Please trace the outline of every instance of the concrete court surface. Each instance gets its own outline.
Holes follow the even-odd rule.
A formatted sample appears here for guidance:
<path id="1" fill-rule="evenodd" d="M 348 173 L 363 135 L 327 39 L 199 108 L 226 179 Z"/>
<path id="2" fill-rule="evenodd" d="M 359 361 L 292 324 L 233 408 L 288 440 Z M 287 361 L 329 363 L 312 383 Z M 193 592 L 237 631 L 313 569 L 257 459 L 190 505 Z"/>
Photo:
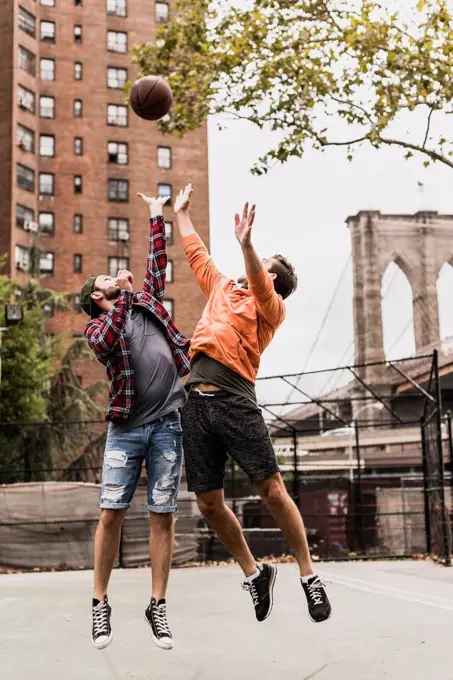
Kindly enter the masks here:
<path id="1" fill-rule="evenodd" d="M 229 680 L 376 680 L 453 680 L 453 570 L 422 562 L 382 562 L 378 563 L 341 563 L 319 564 L 319 573 L 332 583 L 328 586 L 335 613 L 329 622 L 315 625 L 309 622 L 295 564 L 280 565 L 276 583 L 274 609 L 270 618 L 260 625 L 255 621 L 250 595 L 240 589 L 241 576 L 237 567 L 194 568 L 173 570 L 170 583 L 169 615 L 176 641 L 173 651 L 158 650 L 153 643 L 142 615 L 149 596 L 150 577 L 148 569 L 114 571 L 109 596 L 113 611 L 114 641 L 105 651 L 95 651 L 90 639 L 91 572 L 14 574 L 0 576 L 0 673 L 2 680 Z"/>

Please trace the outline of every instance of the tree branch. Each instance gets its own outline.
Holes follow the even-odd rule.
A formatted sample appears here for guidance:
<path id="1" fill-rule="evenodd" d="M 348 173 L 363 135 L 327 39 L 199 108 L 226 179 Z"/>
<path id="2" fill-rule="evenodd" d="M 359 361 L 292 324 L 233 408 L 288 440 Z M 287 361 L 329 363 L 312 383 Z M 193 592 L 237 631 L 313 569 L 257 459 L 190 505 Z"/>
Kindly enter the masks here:
<path id="1" fill-rule="evenodd" d="M 390 139 L 379 137 L 379 141 L 383 144 L 395 146 L 399 146 L 403 148 L 413 150 L 426 155 L 432 159 L 432 160 L 440 162 L 452 168 L 453 168 L 453 161 L 450 161 L 449 159 L 435 151 L 418 146 L 420 145 L 413 144 L 399 140 Z"/>
<path id="2" fill-rule="evenodd" d="M 431 107 L 430 110 L 428 117 L 426 131 L 424 141 L 422 147 L 424 150 L 426 147 L 426 142 L 427 144 L 430 128 L 431 122 L 431 118 L 433 114 L 434 110 L 434 107 Z"/>
<path id="3" fill-rule="evenodd" d="M 330 141 L 324 140 L 315 134 L 314 136 L 320 145 L 324 147 L 331 146 L 335 146 L 339 147 L 344 146 L 351 146 L 361 142 L 369 140 L 369 135 L 366 135 L 359 138 L 347 141 L 339 142 L 341 141 Z"/>
<path id="4" fill-rule="evenodd" d="M 373 121 L 371 116 L 367 110 L 363 107 L 358 104 L 351 101 L 345 101 L 330 94 L 330 98 L 337 103 L 344 106 L 348 107 L 352 107 L 362 112 L 364 115 L 369 121 L 369 122 L 373 124 Z"/>

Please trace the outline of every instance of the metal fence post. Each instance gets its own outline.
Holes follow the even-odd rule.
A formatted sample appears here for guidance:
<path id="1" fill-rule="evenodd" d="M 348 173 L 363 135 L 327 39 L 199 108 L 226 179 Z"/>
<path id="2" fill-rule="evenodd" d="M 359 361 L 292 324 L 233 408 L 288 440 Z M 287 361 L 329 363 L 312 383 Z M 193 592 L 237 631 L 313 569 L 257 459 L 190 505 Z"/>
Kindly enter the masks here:
<path id="1" fill-rule="evenodd" d="M 233 458 L 231 458 L 231 482 L 232 504 L 232 509 L 234 514 L 236 514 L 236 490 L 235 469 L 235 462 Z"/>
<path id="2" fill-rule="evenodd" d="M 359 429 L 357 421 L 354 419 L 355 442 L 357 466 L 358 468 L 357 473 L 356 490 L 356 511 L 357 515 L 356 522 L 356 527 L 359 540 L 358 542 L 362 554 L 366 553 L 364 530 L 363 503 L 362 490 L 361 458 L 360 449 L 360 444 Z"/>
<path id="3" fill-rule="evenodd" d="M 426 553 L 429 555 L 432 551 L 431 526 L 429 491 L 429 472 L 426 445 L 426 440 L 424 419 L 422 417 L 420 421 L 421 433 L 422 457 L 423 479 L 423 490 L 424 504 L 425 526 Z"/>
<path id="4" fill-rule="evenodd" d="M 436 414 L 436 427 L 437 443 L 439 454 L 439 469 L 440 491 L 441 510 L 442 522 L 442 532 L 445 563 L 446 566 L 452 566 L 451 552 L 452 548 L 451 543 L 451 531 L 450 522 L 445 495 L 445 485 L 444 462 L 442 434 L 442 414 L 441 412 L 442 406 L 438 360 L 438 352 L 434 349 L 434 361 L 435 383 L 437 407 Z"/>
<path id="5" fill-rule="evenodd" d="M 451 478 L 450 483 L 453 489 L 453 443 L 452 420 L 452 416 L 451 411 L 447 411 L 446 416 L 447 428 L 448 436 L 449 456 L 450 470 Z"/>
<path id="6" fill-rule="evenodd" d="M 30 451 L 32 444 L 32 440 L 29 436 L 25 440 L 25 446 L 23 454 L 23 482 L 33 482 L 32 475 L 32 467 L 31 462 Z M 35 456 L 33 456 L 33 463 L 35 463 Z"/>
<path id="7" fill-rule="evenodd" d="M 118 554 L 118 562 L 119 568 L 124 568 L 124 544 L 123 535 L 125 522 L 123 522 L 120 533 L 119 551 Z"/>
<path id="8" fill-rule="evenodd" d="M 297 432 L 294 428 L 293 433 L 293 499 L 299 509 L 299 491 L 298 468 L 297 445 Z"/>

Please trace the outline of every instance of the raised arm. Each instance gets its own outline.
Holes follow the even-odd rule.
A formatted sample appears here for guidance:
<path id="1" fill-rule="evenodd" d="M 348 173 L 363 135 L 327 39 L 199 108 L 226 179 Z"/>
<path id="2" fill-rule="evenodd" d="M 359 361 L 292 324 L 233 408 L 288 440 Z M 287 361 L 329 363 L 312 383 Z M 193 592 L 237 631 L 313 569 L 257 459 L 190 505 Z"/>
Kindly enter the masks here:
<path id="1" fill-rule="evenodd" d="M 195 230 L 189 214 L 189 210 L 190 200 L 193 192 L 191 183 L 184 188 L 186 189 L 180 191 L 175 203 L 174 209 L 177 216 L 178 225 L 186 256 L 193 271 L 200 287 L 206 296 L 209 297 L 213 289 L 224 277 L 216 267 L 205 245 Z"/>
<path id="2" fill-rule="evenodd" d="M 163 301 L 165 292 L 167 260 L 165 225 L 163 214 L 163 207 L 169 198 L 152 198 L 140 193 L 138 194 L 149 207 L 150 213 L 150 242 L 146 273 L 143 288 L 144 291 L 152 295 L 161 302 Z"/>
<path id="3" fill-rule="evenodd" d="M 281 324 L 285 315 L 285 310 L 282 298 L 276 293 L 272 278 L 254 249 L 251 238 L 252 228 L 255 217 L 255 204 L 250 210 L 247 202 L 243 210 L 242 216 L 235 214 L 235 235 L 241 246 L 244 260 L 249 290 L 254 296 L 258 313 L 268 324 L 275 328 Z"/>

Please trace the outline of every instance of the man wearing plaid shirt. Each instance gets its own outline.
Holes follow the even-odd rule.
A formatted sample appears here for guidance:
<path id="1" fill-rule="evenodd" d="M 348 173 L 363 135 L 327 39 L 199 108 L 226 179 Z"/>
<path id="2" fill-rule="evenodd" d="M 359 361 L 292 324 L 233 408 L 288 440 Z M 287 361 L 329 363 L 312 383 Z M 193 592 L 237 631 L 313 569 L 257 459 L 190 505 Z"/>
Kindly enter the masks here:
<path id="1" fill-rule="evenodd" d="M 84 285 L 81 292 L 81 306 L 92 318 L 85 331 L 88 343 L 99 361 L 105 365 L 110 383 L 109 403 L 107 417 L 109 422 L 103 468 L 100 505 L 101 513 L 95 539 L 94 582 L 92 641 L 96 648 L 102 649 L 112 643 L 111 610 L 107 596 L 108 583 L 118 550 L 122 523 L 135 492 L 145 460 L 148 481 L 147 508 L 151 514 L 150 553 L 152 566 L 152 598 L 144 614 L 155 642 L 160 648 L 169 649 L 173 646 L 173 638 L 167 620 L 165 599 L 174 542 L 174 515 L 179 487 L 183 453 L 182 446 L 181 410 L 186 398 L 180 377 L 189 372 L 188 340 L 178 331 L 163 304 L 165 287 L 167 260 L 163 206 L 167 199 L 149 197 L 139 194 L 150 208 L 151 220 L 150 248 L 145 279 L 142 290 L 134 295 L 132 273 L 121 269 L 115 278 L 104 275 L 93 276 Z"/>

